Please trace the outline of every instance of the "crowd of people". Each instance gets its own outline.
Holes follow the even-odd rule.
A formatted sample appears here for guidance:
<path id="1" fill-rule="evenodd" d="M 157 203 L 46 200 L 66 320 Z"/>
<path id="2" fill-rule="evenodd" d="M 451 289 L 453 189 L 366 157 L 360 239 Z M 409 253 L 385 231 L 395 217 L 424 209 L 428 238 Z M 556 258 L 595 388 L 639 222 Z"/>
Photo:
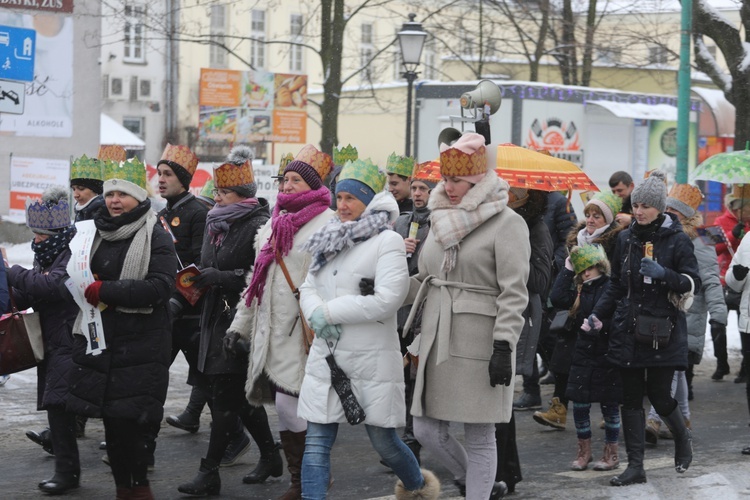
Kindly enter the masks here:
<path id="1" fill-rule="evenodd" d="M 468 500 L 496 499 L 513 492 L 523 478 L 516 444 L 515 413 L 530 409 L 539 424 L 565 430 L 571 401 L 577 441 L 569 468 L 582 472 L 593 462 L 591 405 L 599 402 L 605 446 L 593 469 L 607 471 L 620 468 L 619 438 L 623 436 L 628 466 L 609 482 L 616 487 L 645 482 L 644 445 L 665 437 L 675 440 L 675 472 L 685 473 L 693 459 L 689 404 L 694 366 L 701 362 L 707 317 L 718 365 L 712 379 L 728 376 L 726 329 L 728 310 L 738 309 L 743 351 L 750 348 L 750 243 L 743 237 L 750 228 L 750 193 L 736 185 L 726 197 L 726 211 L 717 221 L 727 236 L 714 247 L 701 236 L 701 190 L 685 183 L 668 187 L 665 175 L 657 170 L 636 185 L 625 171 L 612 174 L 609 188 L 588 198 L 580 225 L 566 195 L 511 186 L 496 174 L 484 135 L 464 132 L 453 144 L 441 144 L 439 172 L 393 153 L 382 168 L 350 147 L 335 150 L 332 157 L 310 145 L 282 160 L 277 178 L 279 193 L 274 207 L 258 195 L 250 148 L 237 145 L 214 171 L 212 197 L 192 195 L 189 188 L 199 160 L 188 147 L 168 145 L 157 165 L 159 194 L 168 204 L 157 214 L 151 207 L 144 165 L 120 148 L 102 148 L 96 158 L 80 157 L 72 162 L 70 185 L 48 189 L 39 201 L 27 203 L 27 225 L 33 233 L 34 268 L 9 267 L 2 303 L 8 291 L 19 308 L 33 307 L 40 314 L 46 354 L 38 369 L 38 409 L 46 411 L 50 428 L 26 434 L 55 457 L 54 476 L 38 484 L 43 493 L 61 494 L 80 486 L 81 474 L 76 437 L 83 434 L 88 417 L 104 420 L 106 461 L 111 468 L 117 499 L 153 499 L 148 478 L 164 413 L 171 364 L 181 351 L 189 366 L 190 401 L 182 413 L 166 417 L 167 425 L 197 433 L 203 408 L 209 406 L 211 427 L 207 449 L 192 480 L 175 486 L 182 495 L 221 495 L 220 467 L 234 464 L 255 440 L 261 459 L 242 481 L 251 485 L 284 475 L 284 459 L 291 479 L 281 500 L 324 499 L 334 482 L 331 460 L 339 424 L 363 424 L 372 446 L 397 477 L 396 499 L 438 499 L 442 481 L 451 481 Z M 92 228 L 85 301 L 100 311 L 106 349 L 92 354 L 91 321 L 66 287 L 72 245 L 85 235 Z M 539 387 L 545 370 L 555 386 L 550 406 L 543 412 Z M 422 449 L 451 474 L 441 478 L 421 465 Z M 275 405 L 279 426 L 272 430 L 265 405 Z M 523 375 L 523 390 L 514 401 L 515 375 Z M 463 424 L 464 439 L 456 439 L 450 424 Z M 737 382 L 748 380 L 744 361 Z"/>

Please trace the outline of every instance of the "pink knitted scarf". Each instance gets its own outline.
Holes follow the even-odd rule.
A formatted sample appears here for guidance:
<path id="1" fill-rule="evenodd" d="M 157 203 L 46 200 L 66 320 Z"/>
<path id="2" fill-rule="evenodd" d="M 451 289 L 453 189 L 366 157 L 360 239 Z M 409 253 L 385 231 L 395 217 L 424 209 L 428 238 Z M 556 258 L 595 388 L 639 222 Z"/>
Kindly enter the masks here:
<path id="1" fill-rule="evenodd" d="M 249 308 L 253 300 L 256 296 L 260 305 L 264 289 L 269 267 L 274 262 L 276 253 L 283 257 L 289 254 L 294 245 L 294 237 L 301 227 L 328 208 L 331 202 L 331 193 L 324 185 L 320 189 L 291 194 L 279 193 L 272 217 L 272 234 L 261 250 L 256 260 L 252 278 L 245 297 L 246 304 Z"/>

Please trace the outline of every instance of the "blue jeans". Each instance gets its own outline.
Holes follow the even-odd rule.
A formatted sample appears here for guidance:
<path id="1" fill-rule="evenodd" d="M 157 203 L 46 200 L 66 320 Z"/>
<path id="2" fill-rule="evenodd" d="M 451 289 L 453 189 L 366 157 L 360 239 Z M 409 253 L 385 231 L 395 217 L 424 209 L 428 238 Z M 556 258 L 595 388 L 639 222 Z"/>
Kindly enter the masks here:
<path id="1" fill-rule="evenodd" d="M 302 498 L 306 500 L 321 500 L 326 498 L 330 475 L 330 453 L 336 438 L 339 423 L 323 424 L 308 422 L 301 475 L 302 491 Z M 424 485 L 424 480 L 418 463 L 412 452 L 401 440 L 398 436 L 395 428 L 384 428 L 364 424 L 373 447 L 384 461 L 389 465 L 403 483 L 406 489 L 411 491 L 421 489 Z"/>

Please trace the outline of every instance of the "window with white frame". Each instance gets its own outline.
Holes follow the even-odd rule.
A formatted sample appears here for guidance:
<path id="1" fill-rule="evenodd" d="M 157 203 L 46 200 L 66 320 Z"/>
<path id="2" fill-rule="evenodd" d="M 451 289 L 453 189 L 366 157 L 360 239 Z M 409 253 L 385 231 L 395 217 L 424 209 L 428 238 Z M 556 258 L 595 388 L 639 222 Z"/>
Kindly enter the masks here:
<path id="1" fill-rule="evenodd" d="M 294 43 L 302 43 L 304 39 L 303 34 L 303 16 L 299 14 L 292 14 L 290 18 L 290 41 Z M 299 73 L 303 72 L 303 47 L 299 45 L 291 45 L 290 50 L 290 55 L 289 68 L 290 72 L 294 72 Z"/>
<path id="2" fill-rule="evenodd" d="M 144 138 L 144 117 L 124 117 L 122 122 L 122 126 L 140 138 Z"/>
<path id="3" fill-rule="evenodd" d="M 428 36 L 423 49 L 423 53 L 422 57 L 423 67 L 422 75 L 424 79 L 428 79 L 432 80 L 436 79 L 436 68 L 437 60 L 435 46 L 435 40 L 433 36 Z"/>
<path id="4" fill-rule="evenodd" d="M 265 60 L 266 22 L 266 12 L 262 10 L 252 10 L 251 15 L 251 45 L 250 62 L 252 67 L 257 68 L 265 68 L 266 65 Z"/>
<path id="5" fill-rule="evenodd" d="M 124 46 L 123 61 L 141 63 L 145 62 L 145 55 L 144 22 L 146 14 L 146 6 L 134 3 L 127 3 L 124 7 L 125 26 L 124 27 Z"/>
<path id="6" fill-rule="evenodd" d="M 227 52 L 224 47 L 225 43 L 225 36 L 227 33 L 227 5 L 212 5 L 210 11 L 210 36 L 211 42 L 209 56 L 209 63 L 211 67 L 217 67 L 222 68 L 227 66 Z"/>
<path id="7" fill-rule="evenodd" d="M 648 60 L 649 64 L 667 64 L 669 56 L 667 48 L 661 45 L 657 45 L 649 47 L 649 55 Z"/>
<path id="8" fill-rule="evenodd" d="M 374 37 L 374 29 L 373 24 L 367 23 L 363 23 L 361 27 L 360 54 L 360 67 L 364 68 L 360 74 L 363 81 L 371 81 L 373 76 L 372 65 L 371 61 L 375 52 L 373 41 Z"/>

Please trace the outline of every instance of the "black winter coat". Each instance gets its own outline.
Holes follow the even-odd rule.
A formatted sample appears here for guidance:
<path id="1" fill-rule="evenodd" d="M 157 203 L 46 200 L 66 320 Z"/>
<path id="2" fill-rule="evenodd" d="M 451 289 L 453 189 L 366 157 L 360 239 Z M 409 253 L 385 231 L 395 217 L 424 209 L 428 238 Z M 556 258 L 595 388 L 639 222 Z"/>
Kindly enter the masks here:
<path id="1" fill-rule="evenodd" d="M 609 279 L 605 274 L 598 278 L 582 285 L 580 295 L 580 303 L 570 333 L 558 332 L 558 345 L 555 349 L 556 356 L 561 342 L 567 344 L 559 350 L 568 355 L 567 365 L 569 374 L 566 397 L 576 402 L 619 402 L 621 398 L 622 386 L 619 367 L 614 366 L 605 358 L 609 342 L 609 321 L 603 321 L 603 328 L 596 332 L 587 332 L 579 329 L 583 322 L 590 314 L 598 300 L 603 294 Z M 575 273 L 567 269 L 563 269 L 558 276 L 550 296 L 553 306 L 561 310 L 571 309 L 578 293 L 575 283 Z"/>
<path id="2" fill-rule="evenodd" d="M 71 254 L 69 249 L 65 249 L 50 266 L 44 269 L 35 261 L 33 269 L 26 269 L 17 265 L 8 270 L 8 282 L 13 288 L 13 297 L 20 311 L 32 307 L 39 314 L 44 344 L 45 358 L 37 367 L 37 410 L 45 410 L 52 406 L 65 406 L 69 392 L 69 375 L 73 365 L 72 353 L 73 345 L 72 327 L 79 309 L 76 304 L 68 301 L 61 292 L 61 281 L 66 274 L 66 267 Z"/>
<path id="3" fill-rule="evenodd" d="M 92 220 L 97 212 L 105 206 L 105 202 L 102 195 L 98 195 L 91 199 L 90 203 L 80 210 L 76 211 L 75 218 L 75 222 L 85 221 L 88 220 Z"/>
<path id="4" fill-rule="evenodd" d="M 211 286 L 204 296 L 203 308 L 201 314 L 201 326 L 200 345 L 198 357 L 198 370 L 205 375 L 211 375 L 233 373 L 246 375 L 248 358 L 241 356 L 227 358 L 223 350 L 223 338 L 233 319 L 240 296 L 246 285 L 246 275 L 255 261 L 255 239 L 258 231 L 270 217 L 268 202 L 264 199 L 259 199 L 259 205 L 251 212 L 233 222 L 219 247 L 211 243 L 211 235 L 205 231 L 200 269 L 212 267 L 222 271 L 220 282 Z"/>
<path id="5" fill-rule="evenodd" d="M 687 369 L 687 331 L 685 314 L 677 310 L 668 299 L 668 292 L 685 293 L 692 288 L 686 274 L 694 280 L 696 293 L 700 288 L 700 279 L 692 241 L 682 230 L 681 225 L 674 215 L 667 213 L 664 221 L 652 236 L 654 259 L 667 270 L 663 280 L 653 279 L 651 284 L 646 284 L 639 271 L 644 253 L 643 244 L 633 232 L 635 219 L 629 228 L 619 233 L 613 258 L 611 280 L 603 295 L 596 305 L 593 312 L 600 319 L 611 318 L 609 349 L 607 355 L 608 360 L 622 368 L 671 367 L 680 370 Z M 637 343 L 634 336 L 636 317 L 640 314 L 670 318 L 673 325 L 669 344 L 655 350 L 651 344 Z"/>
<path id="6" fill-rule="evenodd" d="M 90 268 L 103 283 L 100 289 L 100 301 L 108 306 L 101 313 L 107 348 L 99 355 L 86 355 L 86 340 L 83 336 L 74 335 L 74 370 L 71 376 L 71 395 L 67 407 L 75 413 L 92 417 L 115 417 L 157 423 L 161 421 L 167 392 L 171 359 L 171 328 L 167 302 L 174 289 L 177 262 L 171 237 L 157 221 L 153 231 L 148 272 L 143 280 L 119 280 L 124 260 L 132 240 L 110 241 L 103 240 L 91 260 Z M 149 314 L 127 313 L 117 310 L 117 305 L 132 308 L 150 307 L 154 310 Z"/>
<path id="7" fill-rule="evenodd" d="M 199 266 L 201 258 L 201 252 L 206 221 L 206 217 L 209 207 L 189 192 L 185 192 L 174 200 L 170 199 L 167 206 L 158 213 L 158 217 L 163 217 L 176 240 L 174 244 L 177 256 L 184 267 L 194 264 Z M 179 292 L 175 291 L 171 299 L 178 301 L 182 308 L 180 317 L 193 316 L 197 318 L 201 310 L 201 301 L 197 302 L 195 306 L 191 306 Z M 179 270 L 179 263 L 175 271 Z"/>

